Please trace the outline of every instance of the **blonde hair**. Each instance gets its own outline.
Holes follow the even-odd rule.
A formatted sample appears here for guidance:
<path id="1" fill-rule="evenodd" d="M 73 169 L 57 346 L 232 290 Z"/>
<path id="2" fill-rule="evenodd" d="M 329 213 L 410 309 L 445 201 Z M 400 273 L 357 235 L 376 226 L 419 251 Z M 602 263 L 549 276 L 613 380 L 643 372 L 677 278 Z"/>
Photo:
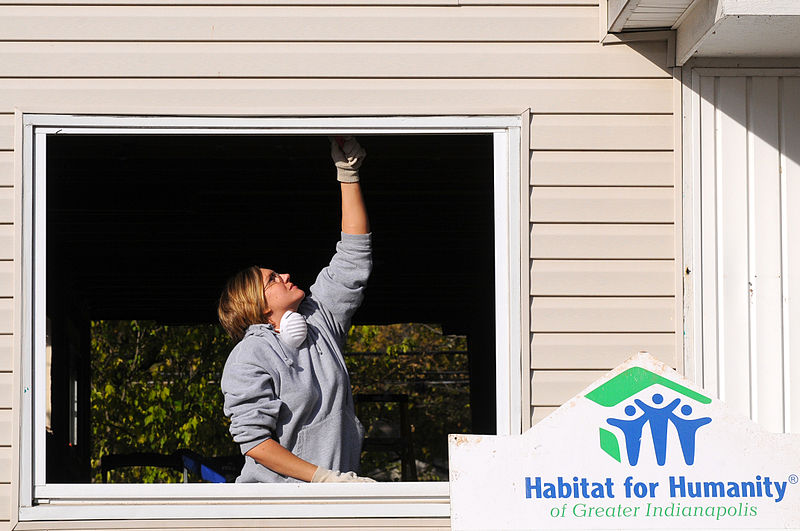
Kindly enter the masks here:
<path id="1" fill-rule="evenodd" d="M 264 315 L 268 310 L 263 291 L 263 283 L 261 271 L 258 266 L 253 266 L 239 272 L 229 279 L 218 302 L 218 315 L 220 323 L 230 336 L 237 341 L 243 339 L 246 329 L 251 325 L 265 322 Z"/>

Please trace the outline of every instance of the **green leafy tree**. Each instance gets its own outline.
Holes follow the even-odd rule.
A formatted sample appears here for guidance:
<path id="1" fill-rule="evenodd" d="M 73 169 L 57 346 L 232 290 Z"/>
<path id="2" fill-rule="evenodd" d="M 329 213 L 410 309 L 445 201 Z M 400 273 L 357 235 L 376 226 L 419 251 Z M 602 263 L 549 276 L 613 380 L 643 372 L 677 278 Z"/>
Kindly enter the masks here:
<path id="1" fill-rule="evenodd" d="M 351 327 L 348 337 L 346 358 L 354 394 L 406 394 L 409 399 L 409 413 L 415 457 L 421 463 L 417 470 L 420 480 L 447 480 L 447 433 L 469 433 L 470 424 L 468 362 L 466 336 L 444 335 L 440 326 L 414 323 L 379 326 L 367 325 Z M 361 403 L 357 412 L 369 435 L 376 436 L 377 427 L 394 425 L 395 431 L 399 428 L 398 404 Z M 399 460 L 395 455 L 366 452 L 362 459 L 362 472 L 388 479 L 399 479 Z"/>
<path id="2" fill-rule="evenodd" d="M 181 449 L 188 449 L 206 456 L 221 456 L 239 453 L 228 433 L 228 421 L 223 414 L 223 401 L 219 380 L 227 355 L 232 345 L 222 330 L 215 326 L 167 326 L 148 321 L 93 321 L 91 325 L 91 356 L 92 386 L 91 390 L 92 464 L 96 481 L 100 481 L 100 461 L 104 455 L 143 452 L 169 454 Z M 182 474 L 171 470 L 150 467 L 123 469 L 112 472 L 112 480 L 119 482 L 173 482 L 182 480 Z"/>
<path id="3" fill-rule="evenodd" d="M 95 481 L 101 481 L 100 464 L 103 457 L 112 454 L 147 452 L 170 454 L 180 449 L 188 449 L 208 457 L 234 455 L 239 452 L 228 431 L 229 421 L 223 414 L 223 398 L 219 384 L 225 361 L 233 345 L 220 327 L 211 325 L 191 326 L 168 326 L 149 321 L 93 321 L 91 325 L 91 363 L 92 377 L 91 400 L 92 460 Z M 462 336 L 444 335 L 439 327 L 422 324 L 398 324 L 383 326 L 353 326 L 348 335 L 346 354 L 354 394 L 395 393 L 409 396 L 411 427 L 416 458 L 424 465 L 418 469 L 421 480 L 447 479 L 447 434 L 468 432 L 470 423 L 466 339 Z M 177 482 L 183 480 L 180 472 L 162 468 L 135 467 L 113 470 L 110 480 L 116 482 Z M 379 427 L 393 424 L 399 429 L 396 404 L 364 403 L 359 406 L 359 416 L 372 436 Z M 398 479 L 399 463 L 397 454 L 366 452 L 363 457 L 362 471 L 389 479 Z"/>

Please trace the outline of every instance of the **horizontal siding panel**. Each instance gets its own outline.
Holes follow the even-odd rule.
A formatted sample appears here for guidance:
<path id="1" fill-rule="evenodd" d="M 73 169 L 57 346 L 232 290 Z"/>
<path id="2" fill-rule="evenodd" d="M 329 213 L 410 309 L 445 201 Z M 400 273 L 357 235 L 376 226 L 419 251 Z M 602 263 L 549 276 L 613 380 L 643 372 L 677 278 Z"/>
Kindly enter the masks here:
<path id="1" fill-rule="evenodd" d="M 170 0 L 169 5 L 218 5 L 231 6 L 235 5 L 258 6 L 296 6 L 300 3 L 311 6 L 371 6 L 376 4 L 376 0 L 299 0 L 239 0 L 227 0 L 223 3 L 219 0 Z M 381 6 L 456 6 L 460 4 L 459 0 L 392 0 L 387 2 L 382 2 Z M 533 0 L 525 2 L 521 2 L 510 0 L 509 3 L 515 4 L 522 3 L 522 5 L 539 3 L 546 4 L 584 4 L 591 3 L 586 0 L 580 0 L 573 2 L 567 0 L 549 1 L 541 1 Z M 131 0 L 81 0 L 81 4 L 94 5 L 129 5 Z M 0 5 L 42 5 L 42 0 L 0 0 Z M 164 5 L 164 0 L 137 0 L 136 5 Z M 74 0 L 48 0 L 47 5 L 75 5 Z M 594 5 L 598 2 L 594 0 Z"/>
<path id="2" fill-rule="evenodd" d="M 0 334 L 10 334 L 13 330 L 13 299 L 9 298 L 0 299 Z"/>
<path id="3" fill-rule="evenodd" d="M 658 112 L 671 109 L 672 87 L 669 79 L 626 80 L 622 79 L 516 79 L 512 80 L 456 79 L 425 79 L 407 80 L 385 79 L 329 79 L 323 84 L 314 79 L 137 79 L 6 79 L 0 85 L 0 102 L 21 106 L 51 109 L 55 106 L 67 106 L 72 110 L 120 112 L 134 104 L 149 111 L 170 114 L 189 109 L 205 113 L 311 114 L 395 114 L 399 113 L 438 114 L 472 112 L 504 112 L 517 113 L 534 105 L 539 112 Z"/>
<path id="4" fill-rule="evenodd" d="M 11 371 L 13 368 L 13 335 L 0 335 L 0 371 Z"/>
<path id="5" fill-rule="evenodd" d="M 13 169 L 13 157 L 14 153 L 11 151 L 0 151 L 0 186 L 12 186 L 14 182 Z"/>
<path id="6" fill-rule="evenodd" d="M 10 520 L 11 516 L 11 484 L 0 484 L 0 520 Z M 0 527 L 4 524 L 0 523 Z M 9 525 L 9 529 L 11 529 Z"/>
<path id="7" fill-rule="evenodd" d="M 14 114 L 0 114 L 0 150 L 13 150 L 14 146 Z M 3 101 L 3 104 L 8 106 L 17 105 L 16 101 Z"/>
<path id="8" fill-rule="evenodd" d="M 14 259 L 14 225 L 6 224 L 4 225 L 0 224 L 0 259 L 5 260 Z"/>
<path id="9" fill-rule="evenodd" d="M 459 0 L 458 3 L 460 6 L 475 5 L 553 5 L 597 5 L 599 0 Z"/>
<path id="10" fill-rule="evenodd" d="M 538 333 L 532 334 L 531 351 L 531 368 L 536 369 L 595 369 L 610 370 L 642 350 L 646 350 L 658 359 L 670 366 L 675 366 L 676 338 L 675 333 L 647 334 L 558 334 Z"/>
<path id="11" fill-rule="evenodd" d="M 675 298 L 637 298 L 575 297 L 534 297 L 531 306 L 531 329 L 534 333 L 541 332 L 675 332 L 674 313 Z"/>
<path id="12" fill-rule="evenodd" d="M 13 374 L 9 372 L 0 372 L 0 408 L 11 408 L 13 385 Z"/>
<path id="13" fill-rule="evenodd" d="M 673 150 L 673 115 L 544 115 L 536 114 L 531 119 L 531 149 L 536 150 Z"/>
<path id="14" fill-rule="evenodd" d="M 0 223 L 12 223 L 14 214 L 14 189 L 9 187 L 0 188 Z"/>
<path id="15" fill-rule="evenodd" d="M 241 41 L 264 42 L 293 41 L 382 41 L 469 41 L 473 42 L 598 41 L 598 10 L 595 6 L 577 7 L 407 7 L 310 7 L 284 7 L 94 6 L 7 6 L 0 8 L 0 35 L 3 41 Z"/>
<path id="16" fill-rule="evenodd" d="M 612 151 L 608 152 L 556 151 L 552 152 L 538 151 L 531 155 L 531 185 L 583 186 L 674 186 L 674 157 L 672 152 L 622 152 Z M 660 80 L 643 80 L 649 82 Z"/>
<path id="17" fill-rule="evenodd" d="M 557 407 L 540 406 L 536 406 L 531 408 L 532 412 L 531 417 L 531 424 L 532 426 L 536 424 L 543 419 L 558 409 Z"/>
<path id="18" fill-rule="evenodd" d="M 634 260 L 615 260 L 611 261 L 589 260 L 535 260 L 531 269 L 531 296 L 675 296 L 674 262 L 670 260 L 656 261 Z"/>
<path id="19" fill-rule="evenodd" d="M 596 371 L 582 371 L 578 370 L 566 371 L 547 371 L 538 370 L 533 371 L 531 392 L 532 406 L 557 406 L 566 402 L 582 391 L 599 378 L 606 374 L 606 370 Z"/>
<path id="20" fill-rule="evenodd" d="M 672 223 L 674 219 L 674 192 L 672 188 L 582 187 L 534 187 L 531 194 L 531 221 L 536 222 L 574 223 L 589 222 L 618 223 Z"/>
<path id="21" fill-rule="evenodd" d="M 536 223 L 531 226 L 531 258 L 538 259 L 674 259 L 675 250 L 674 243 L 674 225 L 580 224 L 542 224 Z"/>
<path id="22" fill-rule="evenodd" d="M 10 446 L 12 443 L 12 411 L 9 409 L 0 409 L 0 446 Z"/>
<path id="23" fill-rule="evenodd" d="M 13 42 L 0 43 L 0 77 L 248 77 L 373 78 L 393 77 L 408 78 L 462 77 L 466 78 L 509 77 L 515 78 L 578 77 L 667 77 L 667 72 L 653 62 L 654 56 L 664 55 L 665 43 L 648 42 L 635 46 L 603 46 L 598 43 L 385 43 L 195 43 Z"/>
<path id="24" fill-rule="evenodd" d="M 13 261 L 0 261 L 0 297 L 10 297 L 14 295 Z"/>
<path id="25" fill-rule="evenodd" d="M 521 6 L 552 5 L 597 5 L 599 0 L 392 0 L 379 2 L 381 6 L 441 6 L 454 7 L 462 5 L 479 6 L 512 5 Z M 227 0 L 223 3 L 219 0 L 170 0 L 169 6 L 190 5 L 215 5 L 234 6 L 238 5 L 255 6 L 295 6 L 299 4 L 311 6 L 375 6 L 377 0 L 303 0 L 299 2 L 295 0 Z M 131 0 L 82 0 L 80 4 L 93 5 L 129 5 Z M 42 0 L 0 0 L 0 5 L 42 5 Z M 137 0 L 136 5 L 163 5 L 165 0 Z M 74 0 L 48 0 L 47 5 L 75 5 Z"/>
<path id="26" fill-rule="evenodd" d="M 0 483 L 11 483 L 12 468 L 11 464 L 12 460 L 12 449 L 9 447 L 0 447 Z"/>

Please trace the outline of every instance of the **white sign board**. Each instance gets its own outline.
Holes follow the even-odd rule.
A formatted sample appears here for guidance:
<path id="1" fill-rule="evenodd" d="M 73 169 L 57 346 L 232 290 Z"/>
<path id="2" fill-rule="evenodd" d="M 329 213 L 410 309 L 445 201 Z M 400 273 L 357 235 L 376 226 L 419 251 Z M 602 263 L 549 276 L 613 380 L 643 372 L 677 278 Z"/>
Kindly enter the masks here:
<path id="1" fill-rule="evenodd" d="M 624 363 L 520 436 L 451 435 L 449 440 L 450 462 L 451 518 L 453 529 L 522 529 L 541 528 L 592 529 L 613 528 L 800 528 L 800 435 L 766 433 L 753 421 L 728 409 L 725 404 L 704 394 L 672 369 L 643 352 Z"/>

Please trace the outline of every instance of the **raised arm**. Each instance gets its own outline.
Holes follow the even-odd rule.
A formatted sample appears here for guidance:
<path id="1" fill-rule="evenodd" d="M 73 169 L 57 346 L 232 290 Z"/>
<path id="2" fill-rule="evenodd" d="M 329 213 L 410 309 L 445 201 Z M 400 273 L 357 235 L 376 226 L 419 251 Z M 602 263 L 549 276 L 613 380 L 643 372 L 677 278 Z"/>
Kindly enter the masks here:
<path id="1" fill-rule="evenodd" d="M 349 234 L 366 234 L 370 232 L 369 223 L 366 208 L 361 191 L 360 184 L 356 182 L 354 183 L 341 183 L 342 213 L 342 232 Z"/>
<path id="2" fill-rule="evenodd" d="M 335 137 L 331 139 L 331 154 L 337 168 L 337 177 L 341 184 L 342 222 L 342 232 L 349 234 L 369 234 L 369 223 L 367 213 L 360 186 L 358 171 L 367 153 L 352 136 L 347 137 Z"/>

